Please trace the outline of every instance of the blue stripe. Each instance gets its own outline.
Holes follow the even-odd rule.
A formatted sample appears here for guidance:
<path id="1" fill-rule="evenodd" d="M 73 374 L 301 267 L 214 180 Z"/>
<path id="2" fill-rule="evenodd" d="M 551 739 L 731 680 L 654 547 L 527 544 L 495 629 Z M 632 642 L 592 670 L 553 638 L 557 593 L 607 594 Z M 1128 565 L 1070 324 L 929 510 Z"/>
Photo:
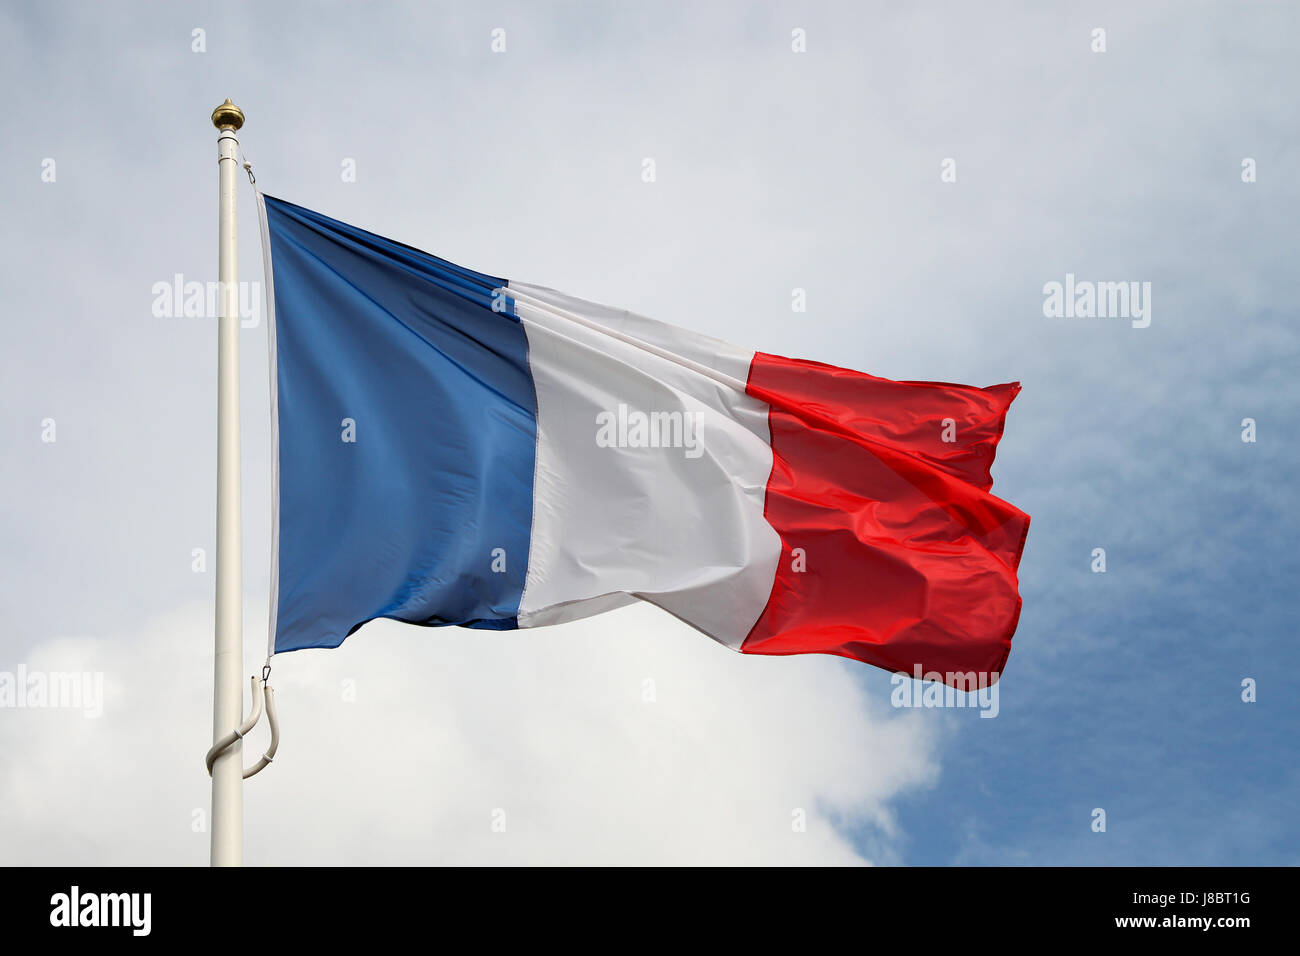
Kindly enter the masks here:
<path id="1" fill-rule="evenodd" d="M 354 630 L 377 616 L 426 625 L 459 625 L 495 629 L 515 628 L 528 561 L 536 442 L 536 397 L 527 362 L 527 335 L 512 309 L 494 312 L 492 291 L 506 283 L 269 196 L 265 200 L 272 263 L 276 321 L 280 467 L 279 588 L 275 651 L 337 646 Z M 355 443 L 343 442 L 344 418 L 355 421 Z"/>

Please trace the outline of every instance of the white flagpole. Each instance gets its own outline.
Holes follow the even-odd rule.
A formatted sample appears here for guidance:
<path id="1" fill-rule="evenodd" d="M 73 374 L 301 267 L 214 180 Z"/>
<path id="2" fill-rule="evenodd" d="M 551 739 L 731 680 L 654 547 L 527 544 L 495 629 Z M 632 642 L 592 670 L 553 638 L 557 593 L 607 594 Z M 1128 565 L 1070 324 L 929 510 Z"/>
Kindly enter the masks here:
<path id="1" fill-rule="evenodd" d="M 212 113 L 212 122 L 219 131 L 218 152 L 220 187 L 219 237 L 219 276 L 222 306 L 218 320 L 217 507 L 213 744 L 242 723 L 242 560 L 239 370 L 239 340 L 236 191 L 238 166 L 236 133 L 245 120 L 241 110 L 228 99 Z M 242 864 L 242 744 L 238 740 L 215 759 L 212 770 L 211 861 L 212 866 L 238 866 Z"/>

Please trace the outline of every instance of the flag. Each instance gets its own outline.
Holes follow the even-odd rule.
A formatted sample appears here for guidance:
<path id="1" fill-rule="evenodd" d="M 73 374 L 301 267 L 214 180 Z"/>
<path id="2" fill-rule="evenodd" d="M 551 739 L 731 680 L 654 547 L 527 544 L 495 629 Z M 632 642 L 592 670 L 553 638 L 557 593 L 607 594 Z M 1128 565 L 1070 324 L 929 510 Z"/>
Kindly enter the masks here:
<path id="1" fill-rule="evenodd" d="M 1018 383 L 982 388 L 932 382 L 899 382 L 823 364 L 751 351 L 638 315 L 537 286 L 480 273 L 266 195 L 259 200 L 269 297 L 275 466 L 272 645 L 275 652 L 337 645 L 371 619 L 491 629 L 529 628 L 571 621 L 642 600 L 654 604 L 733 650 L 756 654 L 832 653 L 907 674 L 998 675 L 1003 670 L 1020 611 L 1017 571 L 1030 517 L 991 494 L 990 469 Z"/>

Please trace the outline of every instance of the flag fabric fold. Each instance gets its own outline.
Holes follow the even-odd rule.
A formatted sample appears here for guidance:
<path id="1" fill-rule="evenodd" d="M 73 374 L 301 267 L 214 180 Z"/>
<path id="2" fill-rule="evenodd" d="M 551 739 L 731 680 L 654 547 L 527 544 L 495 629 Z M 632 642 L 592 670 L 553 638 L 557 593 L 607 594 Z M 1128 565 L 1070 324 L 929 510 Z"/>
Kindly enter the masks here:
<path id="1" fill-rule="evenodd" d="M 1020 610 L 1017 571 L 1030 517 L 990 493 L 990 469 L 1017 384 L 980 388 L 932 382 L 897 382 L 826 365 L 758 353 L 644 317 L 537 286 L 484 275 L 270 196 L 259 197 L 270 307 L 275 461 L 272 650 L 336 646 L 366 622 L 382 616 L 418 624 L 507 629 L 572 621 L 640 600 L 655 604 L 733 650 L 759 654 L 831 653 L 895 671 L 937 673 L 948 683 L 996 680 L 1004 666 Z"/>

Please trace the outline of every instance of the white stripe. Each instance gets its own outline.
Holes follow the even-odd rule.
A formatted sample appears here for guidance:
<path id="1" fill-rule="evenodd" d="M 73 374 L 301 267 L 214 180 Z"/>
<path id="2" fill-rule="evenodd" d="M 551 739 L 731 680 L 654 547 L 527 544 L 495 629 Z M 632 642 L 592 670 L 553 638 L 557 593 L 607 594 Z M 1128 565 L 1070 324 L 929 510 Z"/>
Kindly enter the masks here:
<path id="1" fill-rule="evenodd" d="M 549 308 L 554 314 L 569 318 L 687 365 L 695 365 L 719 374 L 710 375 L 744 394 L 754 353 L 724 341 L 700 334 L 625 310 L 596 303 L 540 286 L 516 282 L 509 285 L 508 293 L 540 308 Z M 765 424 L 763 434 L 766 442 L 767 433 Z"/>
<path id="2" fill-rule="evenodd" d="M 766 404 L 744 394 L 751 354 L 724 343 L 639 316 L 533 286 L 514 284 L 508 289 L 529 338 L 529 363 L 536 389 L 538 433 L 533 525 L 528 571 L 518 618 L 524 627 L 575 620 L 639 599 L 655 604 L 737 650 L 767 603 L 780 554 L 780 540 L 763 515 L 766 485 L 772 466 Z M 633 422 L 637 414 L 678 415 L 658 447 L 602 447 L 597 441 L 601 414 L 618 417 L 620 404 Z"/>
<path id="3" fill-rule="evenodd" d="M 264 268 L 264 289 L 268 322 L 269 385 L 271 452 L 271 536 L 269 613 L 268 634 L 268 661 L 274 654 L 278 607 L 280 468 L 279 456 L 278 377 L 275 304 L 272 259 L 267 218 L 263 194 L 256 190 Z"/>

